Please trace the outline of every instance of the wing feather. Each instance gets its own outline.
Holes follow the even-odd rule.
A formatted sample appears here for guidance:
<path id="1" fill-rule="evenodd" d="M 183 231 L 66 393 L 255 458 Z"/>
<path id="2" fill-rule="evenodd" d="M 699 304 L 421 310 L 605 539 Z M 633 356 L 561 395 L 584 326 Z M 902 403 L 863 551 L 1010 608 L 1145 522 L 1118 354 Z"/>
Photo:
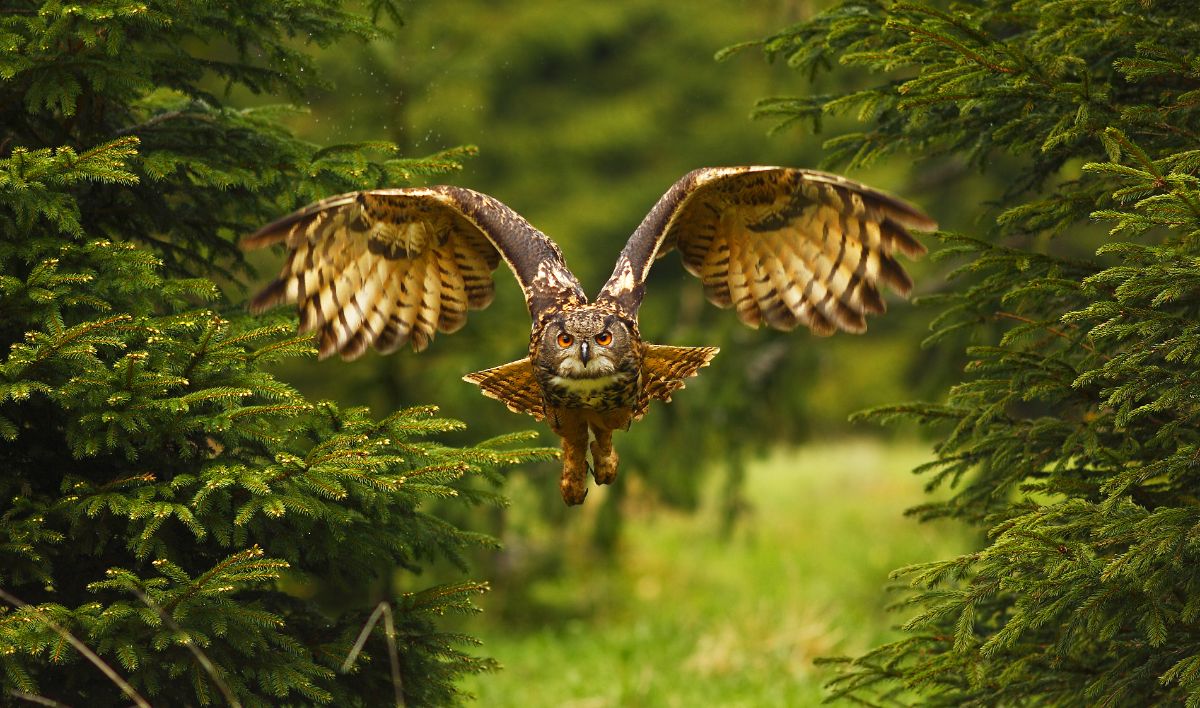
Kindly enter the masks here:
<path id="1" fill-rule="evenodd" d="M 936 223 L 916 208 L 896 198 L 840 176 L 817 171 L 776 167 L 701 168 L 684 176 L 658 201 L 626 244 L 611 278 L 598 296 L 631 316 L 637 315 L 652 262 L 677 247 L 687 270 L 702 281 L 707 299 L 722 308 L 733 307 L 741 321 L 754 328 L 762 323 L 786 331 L 803 322 L 816 334 L 830 334 L 838 329 L 859 333 L 866 328 L 865 316 L 885 311 L 880 290 L 883 284 L 906 296 L 913 284 L 894 256 L 900 254 L 916 259 L 926 250 L 906 229 L 936 230 Z"/>
<path id="2" fill-rule="evenodd" d="M 418 302 L 413 342 L 415 351 L 423 351 L 433 339 L 440 316 L 441 308 L 441 294 L 440 281 L 436 272 L 436 266 L 431 267 L 427 264 L 419 270 L 419 279 L 421 294 L 417 301 Z M 419 269 L 413 268 L 414 272 Z"/>
<path id="3" fill-rule="evenodd" d="M 340 353 L 344 359 L 358 358 L 369 345 L 386 354 L 409 342 L 416 352 L 428 346 L 437 332 L 451 333 L 465 325 L 468 310 L 485 308 L 494 298 L 493 272 L 502 259 L 509 265 L 523 290 L 531 316 L 539 320 L 565 305 L 586 302 L 581 287 L 566 265 L 556 244 L 508 207 L 489 196 L 461 188 L 443 186 L 426 188 L 388 189 L 348 193 L 319 201 L 260 229 L 242 242 L 246 250 L 282 243 L 289 251 L 279 276 L 251 301 L 250 308 L 257 312 L 279 304 L 296 303 L 302 332 L 316 331 L 320 357 Z"/>
<path id="4" fill-rule="evenodd" d="M 782 255 L 787 247 L 777 235 L 771 235 L 759 250 L 781 254 L 773 258 L 762 258 L 760 252 L 760 261 L 770 288 L 764 299 L 765 304 L 763 312 L 769 326 L 780 330 L 789 331 L 795 328 L 801 321 L 797 309 L 792 303 L 799 303 L 799 293 L 786 272 Z"/>
<path id="5" fill-rule="evenodd" d="M 739 319 L 750 327 L 757 328 L 761 321 L 761 315 L 756 297 L 751 288 L 754 263 L 753 254 L 742 239 L 733 238 L 731 244 L 728 278 L 729 288 L 734 307 Z"/>
<path id="6" fill-rule="evenodd" d="M 545 419 L 545 414 L 541 388 L 537 381 L 533 366 L 529 357 L 499 366 L 465 375 L 462 379 L 480 386 L 484 395 L 501 401 L 512 411 L 518 413 L 528 413 L 538 420 Z"/>
<path id="7" fill-rule="evenodd" d="M 376 350 L 385 354 L 395 351 L 404 343 L 398 323 L 397 315 L 400 305 L 400 264 L 396 261 L 381 259 L 375 262 L 381 283 L 380 294 L 374 305 L 382 323 L 382 328 L 377 337 L 372 343 Z"/>
<path id="8" fill-rule="evenodd" d="M 729 241 L 724 235 L 714 238 L 712 247 L 706 251 L 698 250 L 694 252 L 699 265 L 690 259 L 685 259 L 685 266 L 701 279 L 708 300 L 719 307 L 727 309 L 733 302 L 728 276 L 731 254 Z"/>
<path id="9" fill-rule="evenodd" d="M 423 280 L 420 276 L 418 264 L 405 262 L 400 283 L 400 299 L 398 303 L 399 316 L 398 323 L 402 344 L 413 340 L 417 324 L 417 318 L 419 307 L 418 301 L 421 296 L 421 292 Z M 411 347 L 415 350 L 422 345 L 414 341 Z"/>
<path id="10" fill-rule="evenodd" d="M 720 350 L 715 347 L 684 347 L 668 346 L 642 343 L 642 386 L 637 404 L 634 408 L 633 415 L 635 420 L 640 419 L 645 415 L 652 400 L 660 400 L 670 402 L 673 394 L 686 386 L 686 379 L 695 376 L 700 368 L 705 367 Z"/>
<path id="11" fill-rule="evenodd" d="M 452 333 L 462 328 L 466 324 L 467 308 L 467 298 L 465 281 L 455 258 L 455 249 L 448 246 L 440 246 L 438 250 L 437 265 L 441 296 L 441 308 L 437 324 L 438 330 L 445 333 Z"/>

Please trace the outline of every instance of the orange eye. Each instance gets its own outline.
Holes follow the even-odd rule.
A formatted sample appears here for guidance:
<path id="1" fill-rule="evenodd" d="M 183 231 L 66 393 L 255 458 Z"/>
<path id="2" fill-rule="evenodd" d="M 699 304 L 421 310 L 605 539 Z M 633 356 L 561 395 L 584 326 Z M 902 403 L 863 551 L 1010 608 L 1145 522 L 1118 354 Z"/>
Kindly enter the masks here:
<path id="1" fill-rule="evenodd" d="M 613 338 L 611 333 L 608 331 L 604 331 L 595 337 L 596 343 L 602 346 L 607 346 L 611 343 Z"/>
<path id="2" fill-rule="evenodd" d="M 570 347 L 573 343 L 573 338 L 571 334 L 565 333 L 561 333 L 557 338 L 557 342 L 561 348 L 565 348 Z"/>

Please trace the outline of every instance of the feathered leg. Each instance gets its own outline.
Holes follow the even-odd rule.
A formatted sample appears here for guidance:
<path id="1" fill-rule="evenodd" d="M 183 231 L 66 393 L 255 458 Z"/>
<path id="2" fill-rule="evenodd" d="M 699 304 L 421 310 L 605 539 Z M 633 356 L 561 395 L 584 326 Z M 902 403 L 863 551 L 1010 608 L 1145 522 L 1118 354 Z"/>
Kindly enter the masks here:
<path id="1" fill-rule="evenodd" d="M 577 505 L 583 502 L 587 494 L 587 480 L 588 468 L 586 455 L 588 444 L 588 423 L 580 410 L 559 409 L 551 412 L 550 421 L 552 430 L 562 438 L 563 467 L 560 485 L 563 500 L 568 505 Z"/>
<path id="2" fill-rule="evenodd" d="M 611 430 L 596 430 L 596 439 L 591 442 L 592 457 L 594 465 L 593 474 L 597 484 L 609 484 L 616 480 L 619 457 L 612 445 L 611 438 Z"/>
<path id="3" fill-rule="evenodd" d="M 631 412 L 628 408 L 604 413 L 597 416 L 591 421 L 591 430 L 595 437 L 591 444 L 591 449 L 594 468 L 593 475 L 598 484 L 609 484 L 616 480 L 619 457 L 612 444 L 612 434 L 614 430 L 626 428 L 630 422 Z"/>

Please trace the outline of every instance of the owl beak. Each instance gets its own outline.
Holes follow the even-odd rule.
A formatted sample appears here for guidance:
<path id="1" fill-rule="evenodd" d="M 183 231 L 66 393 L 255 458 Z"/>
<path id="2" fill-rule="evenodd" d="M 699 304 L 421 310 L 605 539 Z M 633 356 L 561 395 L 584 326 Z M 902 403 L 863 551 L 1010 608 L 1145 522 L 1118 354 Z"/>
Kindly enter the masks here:
<path id="1" fill-rule="evenodd" d="M 590 351 L 588 342 L 585 341 L 580 344 L 580 353 L 582 362 L 586 366 L 589 360 L 590 356 Z"/>

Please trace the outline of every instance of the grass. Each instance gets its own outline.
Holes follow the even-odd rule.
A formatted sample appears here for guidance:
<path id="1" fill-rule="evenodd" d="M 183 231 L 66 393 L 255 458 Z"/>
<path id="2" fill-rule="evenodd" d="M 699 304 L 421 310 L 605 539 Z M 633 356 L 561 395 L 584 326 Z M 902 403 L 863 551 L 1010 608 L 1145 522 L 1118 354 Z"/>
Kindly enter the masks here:
<path id="1" fill-rule="evenodd" d="M 813 665 L 814 658 L 860 652 L 892 637 L 900 616 L 886 611 L 888 572 L 905 564 L 954 555 L 967 547 L 963 532 L 947 524 L 920 524 L 901 513 L 923 499 L 922 481 L 908 472 L 929 456 L 925 446 L 852 439 L 782 452 L 750 466 L 745 486 L 751 509 L 730 538 L 719 533 L 716 483 L 698 514 L 676 513 L 632 500 L 614 562 L 603 563 L 581 551 L 552 574 L 519 589 L 539 609 L 521 621 L 497 621 L 505 614 L 488 611 L 470 629 L 485 642 L 482 651 L 502 662 L 501 672 L 471 678 L 465 685 L 486 706 L 568 706 L 596 708 L 611 706 L 798 706 L 819 704 L 828 672 Z M 516 591 L 496 582 L 499 597 Z"/>

